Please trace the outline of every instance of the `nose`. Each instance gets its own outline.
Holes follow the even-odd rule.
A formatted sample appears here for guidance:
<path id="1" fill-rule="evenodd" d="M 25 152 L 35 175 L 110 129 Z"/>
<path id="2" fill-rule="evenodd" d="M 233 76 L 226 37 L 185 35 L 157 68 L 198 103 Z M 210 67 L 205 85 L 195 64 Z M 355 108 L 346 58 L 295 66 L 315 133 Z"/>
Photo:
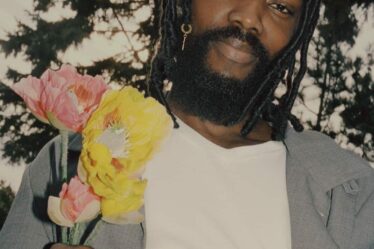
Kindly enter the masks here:
<path id="1" fill-rule="evenodd" d="M 260 36 L 263 31 L 262 15 L 263 15 L 263 6 L 262 0 L 237 0 L 238 4 L 230 11 L 228 18 L 230 23 L 234 26 L 236 26 L 247 32 L 251 32 L 253 35 Z"/>

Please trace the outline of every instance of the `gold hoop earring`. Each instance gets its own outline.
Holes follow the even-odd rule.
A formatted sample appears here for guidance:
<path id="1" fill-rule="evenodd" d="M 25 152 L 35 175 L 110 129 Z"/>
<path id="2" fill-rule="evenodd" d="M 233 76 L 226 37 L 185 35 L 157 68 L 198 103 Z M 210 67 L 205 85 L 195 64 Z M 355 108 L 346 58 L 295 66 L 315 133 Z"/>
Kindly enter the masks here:
<path id="1" fill-rule="evenodd" d="M 192 33 L 192 26 L 189 24 L 185 25 L 187 24 L 182 24 L 181 26 L 181 30 L 183 34 L 183 40 L 182 47 L 182 51 L 184 51 L 186 41 L 189 34 Z"/>

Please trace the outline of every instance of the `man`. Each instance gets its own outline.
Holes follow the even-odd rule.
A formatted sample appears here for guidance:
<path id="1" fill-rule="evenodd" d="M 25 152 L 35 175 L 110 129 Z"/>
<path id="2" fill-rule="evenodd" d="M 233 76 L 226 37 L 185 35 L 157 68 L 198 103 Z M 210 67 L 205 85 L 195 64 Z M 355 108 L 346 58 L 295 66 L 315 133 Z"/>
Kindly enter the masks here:
<path id="1" fill-rule="evenodd" d="M 313 0 L 197 0 L 176 2 L 172 0 L 164 0 L 159 49 L 154 58 L 150 78 L 150 92 L 165 105 L 174 120 L 176 128 L 161 150 L 149 164 L 145 176 L 149 182 L 145 198 L 146 222 L 140 225 L 117 226 L 104 224 L 90 245 L 94 248 L 163 249 L 258 248 L 317 249 L 368 249 L 374 247 L 374 171 L 362 160 L 338 148 L 330 139 L 313 132 L 297 133 L 287 125 L 289 120 L 298 132 L 302 128 L 290 112 L 300 82 L 305 72 L 308 45 L 318 18 L 319 1 Z M 59 152 L 55 142 L 51 141 L 26 172 L 18 195 L 0 238 L 0 244 L 8 248 L 41 248 L 53 240 L 53 226 L 41 214 L 45 208 L 37 197 L 44 196 L 49 178 L 48 167 L 55 167 L 54 159 Z M 80 145 L 79 137 L 74 137 L 70 145 L 71 154 L 79 153 Z M 280 96 L 275 93 L 280 83 L 285 83 L 286 91 Z M 300 66 L 296 70 L 295 61 L 300 54 Z M 72 248 L 55 244 L 52 249 Z"/>

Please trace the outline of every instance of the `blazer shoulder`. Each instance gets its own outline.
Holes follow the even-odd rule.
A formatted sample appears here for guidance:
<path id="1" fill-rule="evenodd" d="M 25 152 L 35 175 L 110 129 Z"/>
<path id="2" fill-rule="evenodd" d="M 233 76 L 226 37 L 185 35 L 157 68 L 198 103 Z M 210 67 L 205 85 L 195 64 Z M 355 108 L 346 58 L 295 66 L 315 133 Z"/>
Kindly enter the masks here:
<path id="1" fill-rule="evenodd" d="M 328 190 L 334 187 L 354 179 L 368 178 L 373 178 L 374 171 L 368 162 L 361 158 L 360 156 L 342 148 L 331 138 L 321 133 L 314 131 L 306 131 L 299 133 L 293 130 L 288 131 L 285 143 L 287 147 L 288 151 L 287 155 L 289 164 L 293 167 L 301 167 L 312 176 L 313 179 L 325 189 Z"/>
<path id="2" fill-rule="evenodd" d="M 30 178 L 30 183 L 33 190 L 34 194 L 39 194 L 43 195 L 47 189 L 47 187 L 52 185 L 58 181 L 59 177 L 59 168 L 61 156 L 61 137 L 60 135 L 53 138 L 45 144 L 36 157 L 28 166 L 27 170 Z M 81 145 L 81 139 L 79 134 L 69 134 L 68 153 L 68 171 L 73 172 L 76 168 L 77 159 L 79 156 Z"/>
<path id="3" fill-rule="evenodd" d="M 358 165 L 371 168 L 368 162 L 361 157 L 357 154 L 349 150 L 345 149 L 340 146 L 330 137 L 320 132 L 309 130 L 299 133 L 293 130 L 292 130 L 287 133 L 287 137 L 285 143 L 287 147 L 290 154 L 300 155 L 301 157 L 306 158 L 310 160 L 316 160 L 322 162 L 324 161 L 330 164 L 336 163 L 341 164 L 345 164 L 345 160 L 347 160 L 346 164 L 354 165 Z"/>
<path id="4" fill-rule="evenodd" d="M 302 132 L 297 132 L 293 129 L 289 129 L 286 136 L 286 142 L 290 143 L 291 145 L 298 146 L 306 147 L 310 146 L 314 146 L 323 144 L 330 147 L 339 147 L 332 138 L 323 133 L 317 131 L 311 130 L 306 130 Z"/>
<path id="5" fill-rule="evenodd" d="M 35 158 L 28 166 L 28 167 L 31 173 L 37 172 L 41 174 L 44 173 L 49 170 L 50 167 L 55 164 L 55 161 L 59 155 L 56 153 L 60 153 L 60 149 L 58 145 L 59 145 L 61 140 L 60 136 L 56 136 L 46 143 L 39 152 Z"/>

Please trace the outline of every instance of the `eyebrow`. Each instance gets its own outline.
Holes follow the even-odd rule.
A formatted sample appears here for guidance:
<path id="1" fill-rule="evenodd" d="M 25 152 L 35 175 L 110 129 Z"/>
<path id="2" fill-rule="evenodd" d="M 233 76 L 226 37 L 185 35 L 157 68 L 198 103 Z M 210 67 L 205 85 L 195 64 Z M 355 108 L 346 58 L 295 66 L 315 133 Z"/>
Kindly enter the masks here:
<path id="1" fill-rule="evenodd" d="M 303 0 L 278 0 L 278 2 L 283 2 L 289 4 L 295 11 L 301 9 L 303 2 Z"/>

